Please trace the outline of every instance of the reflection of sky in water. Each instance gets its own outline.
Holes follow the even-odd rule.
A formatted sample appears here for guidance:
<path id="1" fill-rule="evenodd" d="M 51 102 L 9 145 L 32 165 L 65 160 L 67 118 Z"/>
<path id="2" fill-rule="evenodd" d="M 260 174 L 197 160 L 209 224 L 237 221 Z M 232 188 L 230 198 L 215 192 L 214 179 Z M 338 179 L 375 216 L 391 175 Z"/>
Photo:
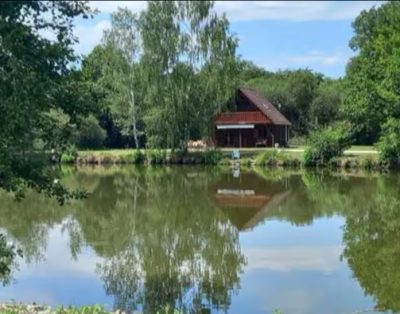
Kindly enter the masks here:
<path id="1" fill-rule="evenodd" d="M 103 288 L 103 284 L 96 274 L 96 264 L 101 261 L 92 250 L 87 248 L 83 250 L 76 261 L 71 257 L 68 239 L 61 231 L 61 227 L 57 227 L 49 231 L 49 241 L 46 253 L 46 261 L 38 264 L 30 264 L 20 263 L 20 269 L 16 275 L 16 281 L 13 285 L 3 288 L 0 293 L 1 300 L 10 300 L 14 299 L 23 302 L 34 302 L 48 304 L 55 306 L 62 304 L 67 305 L 73 304 L 82 305 L 97 303 L 103 304 L 108 307 L 112 307 L 113 302 L 112 297 L 106 297 Z"/>
<path id="2" fill-rule="evenodd" d="M 241 288 L 238 294 L 233 296 L 229 313 L 270 313 L 276 308 L 282 309 L 285 313 L 323 313 L 348 313 L 345 309 L 358 309 L 373 308 L 373 302 L 364 296 L 361 287 L 352 279 L 350 269 L 339 259 L 342 251 L 341 238 L 341 227 L 344 222 L 339 216 L 328 219 L 317 219 L 312 225 L 296 227 L 287 222 L 269 220 L 253 229 L 240 234 L 240 240 L 243 253 L 248 261 L 241 279 Z M 60 226 L 49 231 L 49 242 L 46 254 L 46 262 L 28 265 L 21 263 L 15 284 L 1 289 L 0 296 L 4 301 L 13 299 L 23 302 L 36 302 L 54 305 L 67 304 L 81 305 L 99 303 L 112 308 L 113 298 L 105 296 L 102 284 L 95 271 L 97 265 L 102 259 L 97 257 L 93 251 L 87 248 L 82 251 L 77 260 L 72 260 L 68 240 L 62 232 Z"/>
<path id="3" fill-rule="evenodd" d="M 242 233 L 241 240 L 243 252 L 249 261 L 241 281 L 242 289 L 237 297 L 233 299 L 231 313 L 244 313 L 247 309 L 251 309 L 251 313 L 270 313 L 275 309 L 281 309 L 285 313 L 352 313 L 350 309 L 357 310 L 373 308 L 374 303 L 365 297 L 363 292 L 356 281 L 352 280 L 352 275 L 345 262 L 341 262 L 340 258 L 343 248 L 341 244 L 341 227 L 344 221 L 340 216 L 329 219 L 318 219 L 310 226 L 294 227 L 289 223 L 273 221 L 268 221 L 250 232 Z"/>

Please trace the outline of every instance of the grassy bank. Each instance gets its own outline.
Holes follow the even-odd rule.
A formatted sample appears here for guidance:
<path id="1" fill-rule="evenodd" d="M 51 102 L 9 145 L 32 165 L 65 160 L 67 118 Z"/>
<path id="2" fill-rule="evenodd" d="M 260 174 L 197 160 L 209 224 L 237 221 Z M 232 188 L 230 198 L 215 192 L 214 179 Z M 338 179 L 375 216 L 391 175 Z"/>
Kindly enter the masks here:
<path id="1" fill-rule="evenodd" d="M 61 163 L 67 164 L 90 165 L 129 164 L 160 165 L 178 164 L 199 165 L 236 165 L 241 166 L 292 167 L 304 167 L 304 148 L 300 147 L 285 149 L 261 148 L 250 148 L 240 149 L 240 159 L 232 160 L 232 149 L 190 150 L 186 152 L 177 151 L 173 152 L 167 149 L 155 149 L 157 150 L 143 149 L 136 150 L 130 149 L 100 150 L 95 150 L 79 151 L 74 154 L 64 154 L 61 158 Z M 327 167 L 339 169 L 354 169 L 379 170 L 383 168 L 379 161 L 377 152 L 370 146 L 354 146 L 345 151 L 342 157 L 334 158 L 330 162 L 318 167 Z"/>

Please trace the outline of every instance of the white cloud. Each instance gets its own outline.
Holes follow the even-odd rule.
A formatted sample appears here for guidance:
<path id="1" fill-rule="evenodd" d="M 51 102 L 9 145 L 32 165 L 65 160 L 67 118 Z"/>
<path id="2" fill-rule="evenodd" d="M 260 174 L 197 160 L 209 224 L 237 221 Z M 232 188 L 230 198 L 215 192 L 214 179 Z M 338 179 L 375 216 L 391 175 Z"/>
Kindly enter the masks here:
<path id="1" fill-rule="evenodd" d="M 277 271 L 286 272 L 296 270 L 302 270 L 321 271 L 326 273 L 330 273 L 340 265 L 340 255 L 343 249 L 341 246 L 334 246 L 330 247 L 298 247 L 276 248 L 258 248 L 243 250 L 248 262 L 246 268 L 250 270 L 262 268 Z"/>
<path id="2" fill-rule="evenodd" d="M 218 12 L 225 12 L 231 21 L 256 20 L 268 19 L 277 20 L 303 21 L 318 20 L 340 20 L 353 19 L 364 9 L 368 9 L 375 5 L 383 3 L 379 1 L 250 1 L 217 1 L 216 8 Z"/>
<path id="3" fill-rule="evenodd" d="M 342 52 L 326 53 L 318 51 L 310 51 L 302 55 L 296 55 L 284 57 L 283 59 L 286 59 L 287 63 L 303 67 L 309 65 L 315 65 L 315 64 L 319 65 L 328 66 L 341 65 L 345 65 L 350 56 L 343 53 Z"/>
<path id="4" fill-rule="evenodd" d="M 298 21 L 317 20 L 334 20 L 353 19 L 364 9 L 368 9 L 375 5 L 380 5 L 383 1 L 216 1 L 215 9 L 221 13 L 225 12 L 230 20 L 234 21 L 243 20 L 258 20 L 263 19 L 286 20 Z M 90 5 L 93 9 L 97 9 L 104 13 L 111 13 L 119 7 L 127 7 L 135 12 L 139 12 L 147 7 L 146 1 L 91 1 Z"/>

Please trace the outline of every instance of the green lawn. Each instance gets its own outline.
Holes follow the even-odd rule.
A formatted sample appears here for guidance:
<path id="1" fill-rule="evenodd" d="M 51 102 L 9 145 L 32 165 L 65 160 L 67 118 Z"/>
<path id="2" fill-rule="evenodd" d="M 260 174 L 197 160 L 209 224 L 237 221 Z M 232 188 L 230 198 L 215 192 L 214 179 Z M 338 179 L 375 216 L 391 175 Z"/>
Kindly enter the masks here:
<path id="1" fill-rule="evenodd" d="M 93 150 L 85 150 L 79 151 L 79 155 L 83 157 L 86 156 L 112 156 L 114 157 L 125 156 L 133 152 L 133 148 L 127 149 L 115 149 Z M 345 156 L 354 157 L 364 155 L 376 155 L 377 152 L 373 146 L 361 146 L 355 145 L 345 152 Z M 241 148 L 240 151 L 242 157 L 253 157 L 262 152 L 266 150 L 272 150 L 275 148 L 266 148 L 259 147 L 255 148 Z M 301 159 L 303 155 L 304 150 L 305 146 L 296 146 L 288 148 L 281 148 L 285 153 L 293 157 Z M 221 150 L 226 157 L 230 157 L 233 148 L 222 148 Z M 191 152 L 201 151 L 201 149 L 192 149 Z M 170 152 L 170 148 L 165 151 Z M 140 151 L 144 152 L 145 148 Z"/>

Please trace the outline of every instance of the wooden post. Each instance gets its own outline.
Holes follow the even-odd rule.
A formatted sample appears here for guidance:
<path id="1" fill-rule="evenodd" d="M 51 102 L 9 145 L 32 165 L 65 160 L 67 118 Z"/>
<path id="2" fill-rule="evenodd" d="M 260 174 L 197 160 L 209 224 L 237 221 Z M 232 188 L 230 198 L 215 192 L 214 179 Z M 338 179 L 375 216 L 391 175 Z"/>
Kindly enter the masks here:
<path id="1" fill-rule="evenodd" d="M 239 148 L 243 147 L 242 146 L 242 132 L 239 128 Z"/>
<path id="2" fill-rule="evenodd" d="M 285 125 L 285 136 L 286 146 L 288 146 L 288 127 L 289 126 Z"/>

